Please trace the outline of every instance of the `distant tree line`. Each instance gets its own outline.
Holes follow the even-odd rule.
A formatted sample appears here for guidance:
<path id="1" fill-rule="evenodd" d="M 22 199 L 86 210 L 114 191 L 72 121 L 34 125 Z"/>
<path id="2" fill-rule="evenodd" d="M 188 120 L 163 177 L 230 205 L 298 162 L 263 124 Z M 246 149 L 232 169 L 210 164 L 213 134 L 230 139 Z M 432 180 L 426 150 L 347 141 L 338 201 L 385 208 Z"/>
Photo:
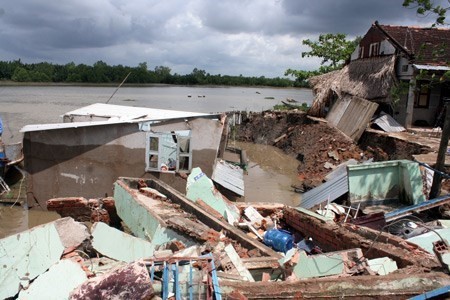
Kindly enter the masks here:
<path id="1" fill-rule="evenodd" d="M 10 80 L 18 82 L 39 82 L 72 83 L 92 83 L 96 84 L 109 83 L 121 83 L 129 73 L 126 83 L 135 84 L 156 84 L 195 85 L 218 85 L 241 86 L 267 86 L 280 87 L 303 86 L 288 78 L 267 78 L 263 76 L 258 77 L 232 76 L 217 74 L 219 75 L 212 75 L 203 70 L 195 68 L 190 74 L 182 75 L 176 73 L 172 74 L 171 68 L 163 66 L 158 66 L 151 70 L 148 69 L 147 63 L 141 63 L 136 67 L 132 67 L 120 65 L 111 66 L 102 61 L 98 61 L 92 65 L 70 63 L 61 65 L 44 62 L 30 64 L 22 63 L 20 59 L 13 61 L 0 61 L 0 80 Z"/>

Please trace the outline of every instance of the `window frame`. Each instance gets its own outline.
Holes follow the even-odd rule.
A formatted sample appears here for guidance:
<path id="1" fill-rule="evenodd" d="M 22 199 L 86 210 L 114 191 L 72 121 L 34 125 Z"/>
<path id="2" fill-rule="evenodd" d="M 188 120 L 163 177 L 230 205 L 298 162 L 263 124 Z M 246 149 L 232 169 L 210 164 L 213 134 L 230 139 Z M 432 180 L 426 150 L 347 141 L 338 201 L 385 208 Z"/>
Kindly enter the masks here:
<path id="1" fill-rule="evenodd" d="M 146 134 L 146 142 L 145 161 L 146 165 L 145 168 L 145 172 L 164 172 L 168 173 L 172 172 L 190 172 L 192 168 L 192 163 L 191 130 L 188 135 L 182 135 L 171 132 L 160 132 L 162 133 L 148 132 Z M 176 165 L 175 170 L 163 170 L 162 167 L 166 162 L 162 161 L 163 156 L 162 153 L 164 137 L 168 135 L 173 136 L 174 134 L 177 140 L 176 145 Z M 181 140 L 188 141 L 188 152 L 181 152 L 179 141 Z M 180 158 L 188 158 L 188 169 L 184 169 L 180 167 Z M 157 156 L 157 163 L 156 167 L 152 167 L 150 163 L 150 158 L 151 154 Z M 157 150 L 151 149 L 151 139 L 157 139 L 158 147 L 157 145 Z"/>
<path id="2" fill-rule="evenodd" d="M 376 43 L 371 43 L 369 49 L 369 57 L 378 56 L 379 56 L 380 52 L 380 43 L 378 42 Z"/>
<path id="3" fill-rule="evenodd" d="M 364 59 L 364 46 L 360 46 L 359 50 L 359 54 L 358 58 L 362 59 L 363 57 Z"/>
<path id="4" fill-rule="evenodd" d="M 414 108 L 423 108 L 428 109 L 430 104 L 431 93 L 431 89 L 428 82 L 420 82 L 417 87 L 416 92 L 416 94 L 414 98 Z M 426 98 L 425 97 L 426 104 L 420 104 L 420 100 L 425 96 Z"/>

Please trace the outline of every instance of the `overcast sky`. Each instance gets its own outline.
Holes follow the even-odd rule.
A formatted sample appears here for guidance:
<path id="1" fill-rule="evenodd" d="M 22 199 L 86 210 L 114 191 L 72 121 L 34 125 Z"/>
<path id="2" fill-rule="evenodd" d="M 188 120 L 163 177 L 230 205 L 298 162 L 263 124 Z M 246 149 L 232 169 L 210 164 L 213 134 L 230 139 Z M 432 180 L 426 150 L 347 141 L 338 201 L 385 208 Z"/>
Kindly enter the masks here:
<path id="1" fill-rule="evenodd" d="M 417 16 L 414 10 L 401 7 L 403 0 L 75 0 L 0 0 L 0 61 L 20 59 L 27 63 L 45 61 L 63 65 L 69 62 L 92 64 L 100 60 L 112 65 L 136 66 L 141 62 L 147 62 L 150 69 L 161 65 L 170 67 L 173 73 L 188 74 L 196 67 L 212 74 L 277 77 L 284 75 L 284 71 L 289 68 L 307 70 L 319 68 L 320 59 L 301 58 L 301 52 L 309 49 L 301 45 L 303 39 L 317 39 L 321 33 L 344 33 L 352 38 L 366 33 L 372 23 L 377 19 L 381 24 L 402 25 L 427 25 L 433 20 Z"/>

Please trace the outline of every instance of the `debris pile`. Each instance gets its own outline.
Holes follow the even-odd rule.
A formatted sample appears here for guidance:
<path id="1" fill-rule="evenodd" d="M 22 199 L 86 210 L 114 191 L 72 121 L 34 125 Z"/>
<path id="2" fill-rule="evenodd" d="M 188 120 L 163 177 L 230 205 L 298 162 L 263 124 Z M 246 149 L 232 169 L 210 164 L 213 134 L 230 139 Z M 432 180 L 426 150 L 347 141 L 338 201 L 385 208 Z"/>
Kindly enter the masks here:
<path id="1" fill-rule="evenodd" d="M 325 176 L 339 165 L 351 159 L 361 162 L 372 159 L 378 161 L 401 159 L 412 159 L 413 154 L 423 153 L 426 149 L 422 146 L 386 136 L 378 135 L 371 132 L 364 132 L 358 144 L 335 128 L 322 121 L 318 121 L 307 116 L 305 112 L 295 111 L 286 112 L 268 111 L 258 113 L 251 113 L 243 115 L 242 124 L 238 127 L 236 139 L 247 142 L 272 145 L 281 149 L 289 155 L 295 156 L 298 160 L 299 184 L 300 189 L 306 191 L 321 184 Z"/>
<path id="2" fill-rule="evenodd" d="M 187 179 L 186 197 L 158 180 L 127 178 L 119 178 L 114 185 L 114 197 L 102 199 L 67 198 L 49 199 L 48 205 L 59 212 L 76 218 L 67 217 L 0 240 L 2 254 L 0 274 L 9 287 L 0 291 L 2 297 L 34 298 L 38 295 L 48 295 L 49 291 L 43 291 L 49 281 L 58 284 L 58 297 L 74 299 L 119 297 L 130 299 L 150 298 L 155 296 L 196 299 L 206 297 L 219 300 L 224 295 L 238 295 L 242 299 L 251 298 L 259 293 L 252 290 L 252 283 L 261 282 L 269 285 L 260 287 L 270 294 L 275 286 L 282 290 L 285 285 L 321 278 L 338 278 L 350 287 L 358 289 L 358 277 L 385 277 L 384 282 L 400 282 L 406 278 L 426 278 L 416 288 L 404 293 L 411 295 L 450 283 L 450 278 L 442 277 L 442 270 L 449 271 L 448 223 L 444 221 L 426 223 L 396 218 L 420 211 L 426 211 L 439 204 L 450 203 L 450 198 L 424 201 L 373 218 L 363 211 L 369 207 L 358 197 L 359 204 L 341 205 L 329 199 L 312 209 L 296 208 L 276 204 L 234 203 L 224 197 L 200 168 L 194 168 Z M 104 209 L 119 219 L 126 232 L 92 218 L 92 211 Z M 414 168 L 408 168 L 408 162 L 399 162 L 403 169 L 409 170 L 408 182 L 413 182 Z M 400 288 L 394 284 L 380 294 L 399 292 Z M 300 291 L 295 287 L 285 295 L 297 295 Z M 312 289 L 303 286 L 301 293 L 313 293 Z M 346 168 L 345 176 L 352 176 L 351 165 Z M 366 226 L 382 219 L 380 226 Z M 390 162 L 389 166 L 395 169 L 396 164 Z"/>

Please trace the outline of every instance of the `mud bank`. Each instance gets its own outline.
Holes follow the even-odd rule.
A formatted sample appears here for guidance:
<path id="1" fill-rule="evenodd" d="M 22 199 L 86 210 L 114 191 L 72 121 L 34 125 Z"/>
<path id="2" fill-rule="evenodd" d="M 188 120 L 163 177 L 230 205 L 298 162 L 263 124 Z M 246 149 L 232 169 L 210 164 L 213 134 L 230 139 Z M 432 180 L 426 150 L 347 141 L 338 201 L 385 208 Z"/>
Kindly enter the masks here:
<path id="1" fill-rule="evenodd" d="M 428 151 L 424 146 L 371 132 L 365 132 L 358 143 L 354 142 L 338 130 L 322 122 L 311 119 L 303 112 L 264 111 L 260 113 L 243 113 L 241 124 L 236 126 L 236 140 L 259 144 L 272 145 L 282 150 L 287 154 L 296 158 L 298 162 L 299 182 L 305 189 L 309 189 L 322 183 L 324 176 L 337 165 L 350 159 L 354 159 L 360 162 L 367 160 L 380 161 L 400 159 L 412 159 L 412 155 L 424 153 Z"/>

